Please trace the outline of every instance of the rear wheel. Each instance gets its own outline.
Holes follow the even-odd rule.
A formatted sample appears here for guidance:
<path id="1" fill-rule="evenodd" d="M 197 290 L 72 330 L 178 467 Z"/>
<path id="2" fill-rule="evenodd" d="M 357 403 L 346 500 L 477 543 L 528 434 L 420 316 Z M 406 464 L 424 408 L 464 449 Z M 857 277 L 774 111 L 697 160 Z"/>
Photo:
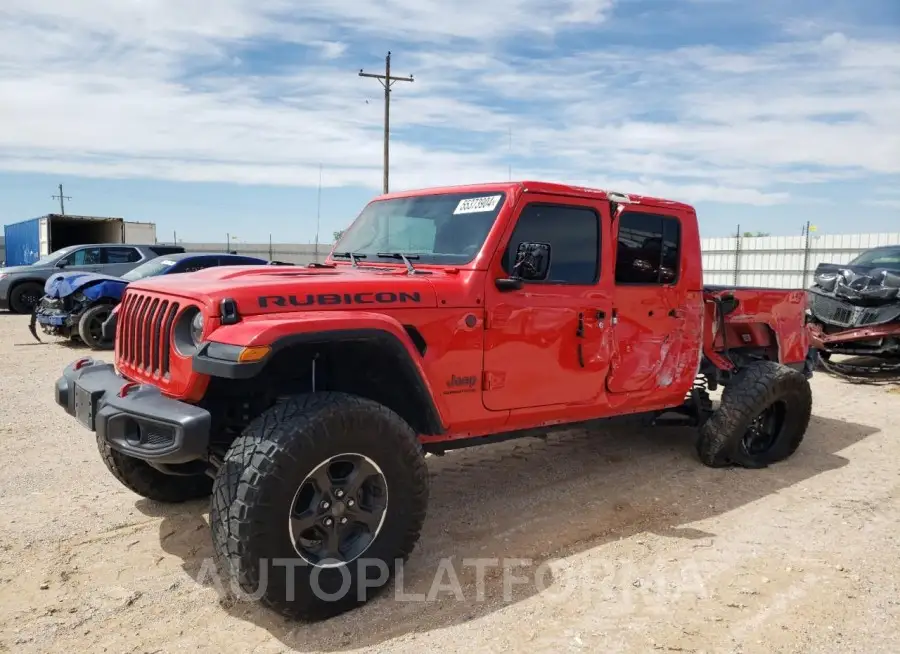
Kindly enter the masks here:
<path id="1" fill-rule="evenodd" d="M 44 293 L 44 289 L 41 284 L 34 282 L 25 282 L 14 287 L 11 292 L 9 298 L 9 302 L 10 310 L 15 313 L 22 314 L 31 313 L 40 300 Z"/>
<path id="2" fill-rule="evenodd" d="M 374 402 L 341 393 L 318 393 L 298 396 L 280 402 L 255 419 L 229 449 L 215 480 L 210 518 L 215 555 L 220 567 L 240 588 L 274 610 L 293 618 L 320 618 L 335 615 L 367 601 L 388 583 L 398 559 L 404 561 L 415 547 L 424 521 L 428 495 L 428 473 L 415 432 L 394 412 Z"/>
<path id="3" fill-rule="evenodd" d="M 89 347 L 94 350 L 107 350 L 113 348 L 113 341 L 103 337 L 102 330 L 103 323 L 108 319 L 112 311 L 112 307 L 108 305 L 102 304 L 91 307 L 85 311 L 79 319 L 78 328 L 78 334 L 81 340 Z"/>
<path id="4" fill-rule="evenodd" d="M 806 377 L 800 372 L 775 362 L 758 361 L 750 364 L 739 372 L 723 394 L 720 406 L 701 427 L 697 445 L 698 454 L 702 462 L 711 467 L 741 466 L 751 468 L 760 468 L 787 459 L 797 450 L 803 439 L 811 418 L 812 400 L 811 388 Z"/>

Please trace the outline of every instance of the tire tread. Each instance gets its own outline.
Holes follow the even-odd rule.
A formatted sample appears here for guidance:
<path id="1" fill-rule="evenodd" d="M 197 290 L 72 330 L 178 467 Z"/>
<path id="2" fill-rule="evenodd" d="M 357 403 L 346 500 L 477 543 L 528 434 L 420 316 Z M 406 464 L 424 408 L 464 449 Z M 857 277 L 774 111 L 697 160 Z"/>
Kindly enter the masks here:
<path id="1" fill-rule="evenodd" d="M 241 588 L 252 594 L 260 582 L 259 567 L 252 564 L 253 556 L 247 545 L 254 540 L 254 522 L 251 511 L 261 503 L 262 483 L 287 465 L 300 465 L 296 453 L 314 449 L 314 427 L 323 426 L 328 437 L 327 428 L 340 428 L 344 416 L 351 411 L 373 412 L 393 426 L 392 431 L 398 436 L 392 444 L 394 454 L 412 473 L 413 511 L 406 523 L 407 527 L 400 540 L 401 545 L 394 557 L 406 561 L 418 542 L 425 518 L 429 487 L 429 477 L 422 450 L 415 433 L 398 415 L 386 407 L 364 398 L 337 392 L 320 392 L 289 397 L 280 401 L 256 418 L 232 444 L 227 453 L 213 487 L 210 521 L 212 529 L 214 553 L 221 570 L 236 580 Z M 269 608 L 289 618 L 317 618 L 322 608 L 307 604 L 286 604 L 273 599 L 264 593 L 259 600 Z"/>

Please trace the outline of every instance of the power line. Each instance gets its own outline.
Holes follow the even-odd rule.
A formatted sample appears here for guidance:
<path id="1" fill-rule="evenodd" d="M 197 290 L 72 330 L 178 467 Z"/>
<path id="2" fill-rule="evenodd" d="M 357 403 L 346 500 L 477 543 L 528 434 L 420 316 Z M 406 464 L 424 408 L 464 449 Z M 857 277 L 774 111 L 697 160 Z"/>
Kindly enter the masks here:
<path id="1" fill-rule="evenodd" d="M 58 187 L 59 191 L 59 195 L 53 195 L 51 199 L 59 199 L 60 203 L 60 211 L 61 215 L 65 215 L 64 199 L 73 199 L 69 196 L 65 196 L 63 193 L 63 185 L 59 183 Z"/>
<path id="2" fill-rule="evenodd" d="M 382 85 L 384 89 L 384 140 L 383 183 L 383 191 L 386 195 L 389 190 L 389 146 L 390 124 L 390 100 L 391 86 L 397 81 L 414 82 L 413 75 L 406 77 L 397 77 L 391 75 L 391 54 L 390 50 L 387 54 L 385 62 L 385 75 L 366 73 L 360 68 L 359 76 L 377 79 Z"/>

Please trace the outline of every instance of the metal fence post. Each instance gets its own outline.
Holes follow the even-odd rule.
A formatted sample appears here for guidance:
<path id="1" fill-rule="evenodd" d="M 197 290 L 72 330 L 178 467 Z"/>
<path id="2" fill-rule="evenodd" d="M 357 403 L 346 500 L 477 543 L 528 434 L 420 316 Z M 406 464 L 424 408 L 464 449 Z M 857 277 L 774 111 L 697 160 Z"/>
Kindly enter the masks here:
<path id="1" fill-rule="evenodd" d="M 807 221 L 805 228 L 805 233 L 804 256 L 802 284 L 803 288 L 807 288 L 809 269 L 810 243 L 810 221 Z"/>
<path id="2" fill-rule="evenodd" d="M 735 256 L 734 267 L 734 274 L 733 285 L 738 287 L 738 283 L 740 271 L 740 262 L 741 244 L 742 238 L 739 224 L 738 223 L 736 235 L 736 243 L 734 255 Z"/>

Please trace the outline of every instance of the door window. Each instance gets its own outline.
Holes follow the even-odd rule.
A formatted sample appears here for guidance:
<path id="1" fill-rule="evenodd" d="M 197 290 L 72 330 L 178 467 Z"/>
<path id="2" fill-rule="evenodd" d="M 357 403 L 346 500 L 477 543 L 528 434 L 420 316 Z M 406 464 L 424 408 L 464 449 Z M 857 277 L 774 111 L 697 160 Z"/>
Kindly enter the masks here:
<path id="1" fill-rule="evenodd" d="M 104 247 L 106 255 L 106 263 L 111 264 L 121 264 L 137 262 L 141 260 L 141 255 L 135 248 L 125 247 Z"/>
<path id="2" fill-rule="evenodd" d="M 98 247 L 92 248 L 85 248 L 77 250 L 68 256 L 61 262 L 68 266 L 98 265 L 102 263 L 102 250 Z"/>
<path id="3" fill-rule="evenodd" d="M 548 243 L 550 247 L 550 266 L 547 279 L 541 283 L 588 285 L 597 283 L 599 275 L 600 230 L 600 217 L 593 209 L 582 207 L 533 203 L 526 206 L 522 211 L 502 261 L 503 269 L 509 274 L 519 246 L 522 242 Z"/>
<path id="4" fill-rule="evenodd" d="M 181 262 L 170 272 L 175 273 L 183 273 L 199 271 L 216 265 L 217 261 L 216 257 L 199 257 L 195 258 L 187 259 Z"/>
<path id="5" fill-rule="evenodd" d="M 616 284 L 671 284 L 676 282 L 679 274 L 680 252 L 680 223 L 676 218 L 654 214 L 624 211 L 619 219 L 616 262 Z"/>

